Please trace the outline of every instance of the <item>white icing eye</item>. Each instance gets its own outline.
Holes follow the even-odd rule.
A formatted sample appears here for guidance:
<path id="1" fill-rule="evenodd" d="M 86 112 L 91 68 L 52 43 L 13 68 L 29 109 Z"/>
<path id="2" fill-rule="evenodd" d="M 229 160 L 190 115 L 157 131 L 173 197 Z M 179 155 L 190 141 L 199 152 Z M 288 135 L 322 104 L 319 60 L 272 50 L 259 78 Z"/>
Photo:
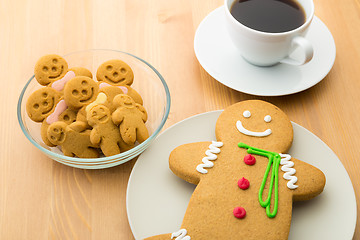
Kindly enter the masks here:
<path id="1" fill-rule="evenodd" d="M 246 110 L 243 112 L 243 116 L 246 118 L 249 118 L 251 115 L 250 111 Z"/>
<path id="2" fill-rule="evenodd" d="M 270 120 L 272 120 L 270 115 L 266 115 L 264 118 L 264 121 L 268 123 L 272 121 Z"/>

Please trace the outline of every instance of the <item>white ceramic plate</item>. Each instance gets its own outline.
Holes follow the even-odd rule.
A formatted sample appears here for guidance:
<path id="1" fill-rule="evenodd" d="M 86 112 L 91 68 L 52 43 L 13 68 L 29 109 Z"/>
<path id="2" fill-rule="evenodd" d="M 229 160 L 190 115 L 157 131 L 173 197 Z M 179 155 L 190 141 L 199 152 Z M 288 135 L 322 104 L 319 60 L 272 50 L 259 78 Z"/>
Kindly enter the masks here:
<path id="1" fill-rule="evenodd" d="M 312 87 L 323 79 L 331 69 L 334 63 L 336 54 L 336 49 L 333 37 L 327 27 L 320 19 L 315 16 L 306 37 L 313 45 L 314 49 L 314 55 L 312 60 L 308 63 L 301 66 L 292 66 L 285 64 L 280 64 L 270 67 L 258 67 L 250 64 L 243 59 L 238 50 L 229 38 L 225 24 L 224 8 L 220 7 L 209 14 L 200 24 L 196 32 L 194 40 L 194 48 L 197 59 L 204 69 L 214 78 L 221 83 L 235 90 L 253 95 L 266 96 L 275 96 L 286 95 L 296 93 Z M 298 50 L 293 53 L 295 58 L 302 56 Z"/>
<path id="2" fill-rule="evenodd" d="M 153 143 L 139 158 L 134 167 L 129 180 L 127 192 L 127 212 L 131 228 L 136 239 L 140 239 L 164 233 L 171 233 L 179 230 L 189 201 L 195 186 L 184 181 L 173 174 L 168 166 L 168 156 L 173 149 L 182 144 L 194 142 L 215 140 L 215 122 L 222 111 L 215 111 L 194 116 L 176 124 L 166 130 L 155 139 Z M 322 239 L 333 240 L 351 240 L 354 232 L 356 221 L 356 203 L 354 191 L 348 175 L 340 161 L 328 146 L 312 133 L 293 122 L 294 132 L 294 141 L 289 153 L 296 158 L 309 163 L 319 168 L 325 173 L 327 180 L 324 192 L 313 200 L 294 204 L 292 222 L 289 239 L 294 240 L 317 240 Z"/>

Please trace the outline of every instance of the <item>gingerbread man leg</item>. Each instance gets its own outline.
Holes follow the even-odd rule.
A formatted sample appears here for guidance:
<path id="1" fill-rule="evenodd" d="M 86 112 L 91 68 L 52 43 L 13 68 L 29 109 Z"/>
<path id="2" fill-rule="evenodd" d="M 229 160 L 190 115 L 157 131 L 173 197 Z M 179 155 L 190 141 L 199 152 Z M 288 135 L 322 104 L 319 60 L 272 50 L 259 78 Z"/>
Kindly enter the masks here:
<path id="1" fill-rule="evenodd" d="M 139 143 L 141 143 L 145 141 L 149 136 L 148 130 L 147 129 L 145 125 L 146 124 L 141 124 L 143 125 L 138 126 L 136 133 L 136 138 Z"/>
<path id="2" fill-rule="evenodd" d="M 136 128 L 134 127 L 129 126 L 125 124 L 121 124 L 120 127 L 120 131 L 122 138 L 126 144 L 131 144 L 135 143 L 136 139 Z"/>
<path id="3" fill-rule="evenodd" d="M 101 142 L 100 147 L 105 156 L 110 156 L 114 155 L 119 154 L 121 153 L 120 149 L 117 143 L 118 142 L 115 142 L 111 139 L 102 138 L 102 144 Z"/>
<path id="4" fill-rule="evenodd" d="M 83 152 L 81 157 L 84 158 L 97 158 L 99 155 L 98 151 L 92 148 L 86 148 Z"/>

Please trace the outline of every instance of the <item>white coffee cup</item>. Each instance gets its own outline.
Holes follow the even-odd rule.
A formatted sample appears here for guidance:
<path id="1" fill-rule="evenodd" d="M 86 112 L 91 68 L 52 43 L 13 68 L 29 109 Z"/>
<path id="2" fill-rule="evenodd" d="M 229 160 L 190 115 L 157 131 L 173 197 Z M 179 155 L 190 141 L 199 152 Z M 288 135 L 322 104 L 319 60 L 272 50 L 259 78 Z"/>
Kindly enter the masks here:
<path id="1" fill-rule="evenodd" d="M 312 0 L 296 0 L 304 9 L 306 17 L 305 22 L 300 27 L 286 32 L 274 33 L 264 32 L 252 29 L 242 24 L 234 18 L 230 12 L 230 8 L 235 0 L 225 0 L 225 13 L 226 23 L 230 37 L 239 50 L 243 58 L 254 65 L 261 66 L 271 66 L 278 63 L 284 63 L 292 65 L 302 65 L 310 61 L 313 56 L 313 48 L 311 43 L 304 37 L 310 25 L 314 15 L 314 5 Z M 289 56 L 297 47 L 303 52 L 303 59 L 294 59 Z"/>

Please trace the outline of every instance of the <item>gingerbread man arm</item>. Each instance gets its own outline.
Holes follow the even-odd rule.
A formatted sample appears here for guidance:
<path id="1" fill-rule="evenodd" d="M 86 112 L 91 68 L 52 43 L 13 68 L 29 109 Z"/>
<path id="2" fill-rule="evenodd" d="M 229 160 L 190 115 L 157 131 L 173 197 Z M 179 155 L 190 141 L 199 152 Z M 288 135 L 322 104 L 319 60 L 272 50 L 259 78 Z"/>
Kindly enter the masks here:
<path id="1" fill-rule="evenodd" d="M 113 112 L 112 117 L 112 119 L 114 123 L 114 124 L 119 125 L 124 119 L 124 112 L 123 108 L 118 108 Z"/>
<path id="2" fill-rule="evenodd" d="M 142 105 L 138 104 L 136 104 L 136 108 L 141 112 L 141 117 L 144 123 L 146 122 L 148 117 L 147 114 L 146 110 L 145 109 Z"/>
<path id="3" fill-rule="evenodd" d="M 101 136 L 97 128 L 93 128 L 91 131 L 90 135 L 90 139 L 91 143 L 95 145 L 97 147 L 98 147 L 101 141 Z"/>
<path id="4" fill-rule="evenodd" d="M 169 159 L 169 166 L 173 173 L 184 180 L 190 183 L 194 184 L 198 184 L 201 178 L 207 174 L 201 173 L 196 169 L 199 164 L 203 164 L 202 159 L 206 157 L 205 153 L 209 148 L 210 142 L 198 142 L 196 143 L 184 144 L 174 149 L 171 153 Z M 211 171 L 208 167 L 207 170 Z"/>
<path id="5" fill-rule="evenodd" d="M 129 86 L 125 85 L 125 86 L 128 90 L 127 95 L 128 95 L 137 103 L 143 105 L 143 101 L 139 93 Z"/>
<path id="6" fill-rule="evenodd" d="M 87 123 L 85 122 L 80 121 L 76 121 L 72 123 L 69 125 L 69 129 L 70 128 L 75 131 L 78 132 L 82 132 L 86 130 L 87 128 Z"/>
<path id="7" fill-rule="evenodd" d="M 297 172 L 293 175 L 297 177 L 296 185 L 299 186 L 293 190 L 293 201 L 299 201 L 308 200 L 313 198 L 320 194 L 323 190 L 326 182 L 325 174 L 317 168 L 309 164 L 294 158 L 290 160 L 294 162 L 294 168 Z"/>
<path id="8" fill-rule="evenodd" d="M 75 156 L 72 151 L 68 150 L 66 147 L 62 146 L 62 151 L 65 156 L 74 157 Z"/>

